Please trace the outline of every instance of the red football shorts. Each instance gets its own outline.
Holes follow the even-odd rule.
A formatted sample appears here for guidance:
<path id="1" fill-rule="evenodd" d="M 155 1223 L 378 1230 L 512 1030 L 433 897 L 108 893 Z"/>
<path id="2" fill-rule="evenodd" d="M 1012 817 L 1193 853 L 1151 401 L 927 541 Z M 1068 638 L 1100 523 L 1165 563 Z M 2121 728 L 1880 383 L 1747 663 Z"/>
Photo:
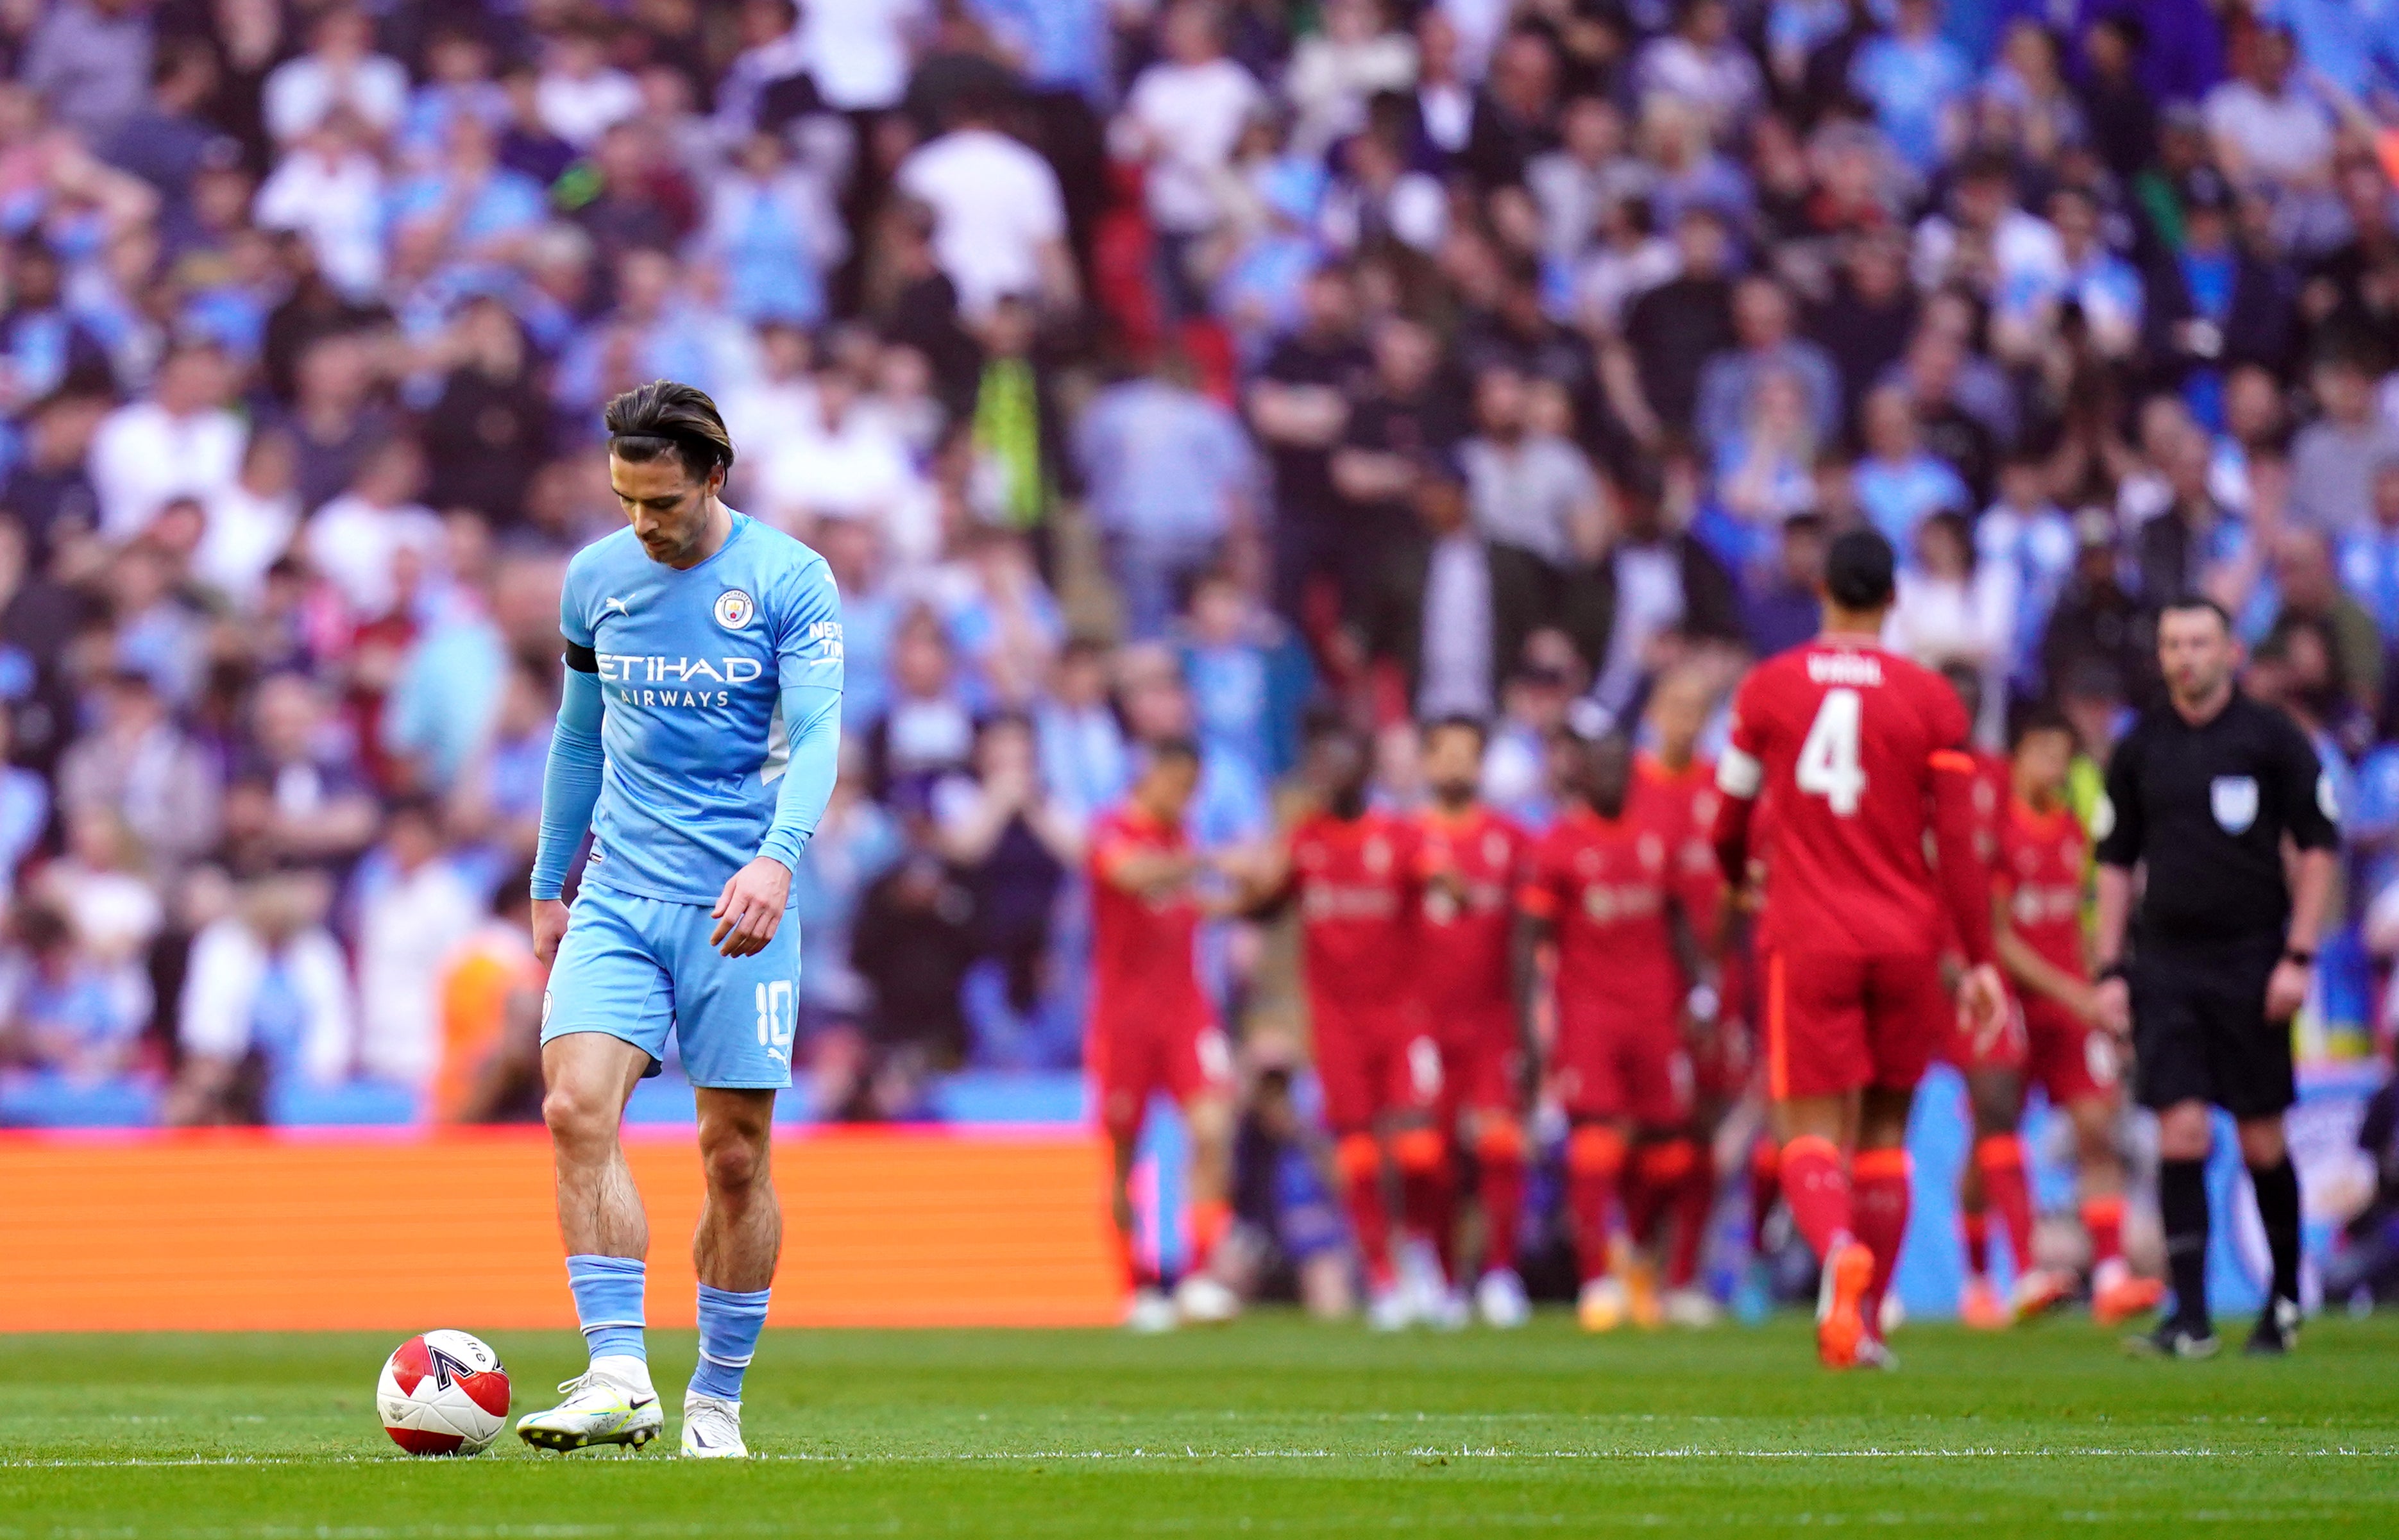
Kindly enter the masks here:
<path id="1" fill-rule="evenodd" d="M 1336 1133 L 1369 1130 L 1380 1114 L 1398 1112 L 1434 1112 L 1441 1105 L 1443 1087 L 1443 1060 L 1438 1042 L 1400 1010 L 1349 1007 L 1310 1000 L 1314 1058 L 1328 1125 Z"/>
<path id="2" fill-rule="evenodd" d="M 1129 1137 L 1138 1131 L 1151 1096 L 1160 1091 L 1185 1106 L 1205 1092 L 1229 1090 L 1232 1081 L 1230 1052 L 1223 1033 L 1209 1020 L 1158 1021 L 1134 1019 L 1112 1020 L 1094 1020 L 1087 1046 L 1087 1067 L 1094 1087 L 1101 1122 L 1110 1133 Z"/>
<path id="3" fill-rule="evenodd" d="M 2090 1025 L 2053 1000 L 2026 999 L 2024 1006 L 2027 1047 L 2026 1069 L 2027 1084 L 2040 1087 L 2051 1104 L 2062 1107 L 2085 1100 L 2112 1100 L 2120 1094 L 2121 1069 L 2117 1044 L 2104 1029 Z"/>
<path id="4" fill-rule="evenodd" d="M 1949 1013 L 1948 1027 L 1934 1056 L 1966 1075 L 1991 1071 L 2021 1072 L 2026 1065 L 2027 1047 L 2024 1009 L 2012 993 L 1999 1024 L 1984 1031 L 1960 1019 L 1953 1007 Z"/>
<path id="5" fill-rule="evenodd" d="M 1504 1006 L 1443 1022 L 1436 1035 L 1442 1062 L 1442 1101 L 1445 1112 L 1513 1113 L 1521 1103 L 1518 1072 L 1522 1053 L 1513 1008 Z"/>
<path id="6" fill-rule="evenodd" d="M 1919 1081 L 1933 1051 L 1950 1031 L 1955 1010 L 1935 954 L 1866 956 L 1774 951 L 1763 957 L 1766 1070 L 1769 1094 L 1776 1100 L 1838 1094 L 1865 1087 L 1911 1090 Z"/>
<path id="7" fill-rule="evenodd" d="M 1647 1003 L 1619 1001 L 1604 1011 L 1560 1001 L 1553 1084 L 1567 1114 L 1574 1119 L 1629 1119 L 1654 1129 L 1678 1127 L 1689 1118 L 1693 1101 L 1693 1069 L 1680 1029 L 1677 1001 L 1671 994 Z"/>
<path id="8" fill-rule="evenodd" d="M 1696 1096 L 1713 1102 L 1737 1101 L 1747 1090 L 1755 1070 L 1755 1043 L 1745 1023 L 1727 1014 L 1701 1033 L 1690 1050 Z"/>

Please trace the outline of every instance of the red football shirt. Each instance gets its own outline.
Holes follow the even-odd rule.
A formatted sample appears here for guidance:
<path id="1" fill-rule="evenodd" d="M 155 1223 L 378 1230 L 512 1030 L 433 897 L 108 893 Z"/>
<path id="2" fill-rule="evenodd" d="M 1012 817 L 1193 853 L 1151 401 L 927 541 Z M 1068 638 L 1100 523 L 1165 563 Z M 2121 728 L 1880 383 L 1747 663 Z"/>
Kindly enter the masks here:
<path id="1" fill-rule="evenodd" d="M 1926 848 L 1933 821 L 1933 755 L 1956 750 L 1967 739 L 1968 721 L 1953 691 L 1939 675 L 1864 642 L 1811 642 L 1768 659 L 1750 673 L 1736 694 L 1731 745 L 1719 767 L 1719 785 L 1728 794 L 1755 796 L 1771 830 L 1760 939 L 1767 947 L 1846 955 L 1907 955 L 1936 950 L 1950 927 Z"/>
<path id="2" fill-rule="evenodd" d="M 1370 810 L 1356 819 L 1344 820 L 1320 812 L 1302 820 L 1291 834 L 1292 875 L 1302 927 L 1302 951 L 1313 1015 L 1321 1022 L 1328 1014 L 1355 1015 L 1396 1011 L 1408 1004 L 1415 979 L 1413 962 L 1417 859 L 1416 831 L 1407 820 L 1379 810 Z"/>
<path id="3" fill-rule="evenodd" d="M 1665 842 L 1669 884 L 1699 938 L 1704 942 L 1714 938 L 1724 877 L 1710 839 L 1721 796 L 1715 786 L 1715 767 L 1712 762 L 1695 758 L 1677 772 L 1646 752 L 1637 758 L 1629 810 L 1635 819 L 1657 831 Z"/>
<path id="4" fill-rule="evenodd" d="M 1453 817 L 1435 806 L 1416 817 L 1417 872 L 1421 880 L 1419 923 L 1414 939 L 1420 988 L 1437 1026 L 1511 1010 L 1512 999 L 1511 936 L 1514 892 L 1530 843 L 1510 819 L 1478 804 Z"/>
<path id="5" fill-rule="evenodd" d="M 1676 1007 L 1683 987 L 1667 912 L 1670 886 L 1667 850 L 1662 837 L 1630 815 L 1609 821 L 1579 804 L 1565 814 L 1535 844 L 1518 902 L 1523 912 L 1555 923 L 1558 954 L 1556 995 L 1561 1019 L 1642 1020 Z"/>
<path id="6" fill-rule="evenodd" d="M 2083 883 L 2088 845 L 2085 831 L 2071 808 L 2062 805 L 2046 813 L 2012 799 L 1999 878 L 2013 931 L 2039 955 L 2079 979 L 2088 976 L 2082 924 Z"/>
<path id="7" fill-rule="evenodd" d="M 1093 825 L 1088 867 L 1091 880 L 1093 989 L 1091 1011 L 1093 1026 L 1115 1030 L 1154 1024 L 1164 1030 L 1186 1031 L 1213 1023 L 1213 1012 L 1197 977 L 1194 940 L 1201 914 L 1188 885 L 1152 894 L 1130 892 L 1106 876 L 1127 854 L 1187 851 L 1190 843 L 1183 827 L 1166 825 L 1137 805 L 1127 804 L 1105 814 Z"/>

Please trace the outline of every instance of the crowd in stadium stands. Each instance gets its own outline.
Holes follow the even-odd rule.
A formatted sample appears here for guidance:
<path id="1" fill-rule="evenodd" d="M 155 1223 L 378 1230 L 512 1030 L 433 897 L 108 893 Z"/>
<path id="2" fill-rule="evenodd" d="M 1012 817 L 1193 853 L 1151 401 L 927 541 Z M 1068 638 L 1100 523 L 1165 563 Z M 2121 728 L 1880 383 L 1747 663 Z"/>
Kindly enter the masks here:
<path id="1" fill-rule="evenodd" d="M 1486 719 L 1488 800 L 1537 825 L 1553 802 L 1547 741 L 1567 719 L 1633 725 L 1669 672 L 1722 699 L 1750 659 L 1809 636 L 1828 533 L 1868 521 L 1904 554 L 1891 647 L 1974 677 L 1990 745 L 2025 703 L 2059 704 L 2080 734 L 2082 805 L 2128 706 L 2149 689 L 2155 607 L 2193 590 L 2221 601 L 2253 651 L 2248 687 L 2297 716 L 2335 771 L 2351 850 L 2349 970 L 2399 946 L 2399 20 L 2322 0 L 10 0 L 0 7 L 0 1122 L 281 1120 L 393 1103 L 440 1120 L 532 1116 L 539 987 L 522 902 L 558 676 L 557 594 L 565 557 L 615 525 L 597 411 L 610 394 L 661 375 L 712 391 L 740 450 L 727 500 L 814 543 L 844 588 L 848 656 L 843 782 L 798 878 L 807 1099 L 821 1116 L 905 1116 L 946 1070 L 1075 1067 L 1090 926 L 1080 845 L 1151 739 L 1189 735 L 1204 750 L 1196 837 L 1227 847 L 1267 835 L 1309 709 L 1377 729 L 1379 797 L 1417 794 L 1412 719 Z M 1302 1041 L 1280 927 L 1228 923 L 1204 949 L 1254 1077 Z M 1242 1138 L 1297 1124 L 1276 1074 Z"/>

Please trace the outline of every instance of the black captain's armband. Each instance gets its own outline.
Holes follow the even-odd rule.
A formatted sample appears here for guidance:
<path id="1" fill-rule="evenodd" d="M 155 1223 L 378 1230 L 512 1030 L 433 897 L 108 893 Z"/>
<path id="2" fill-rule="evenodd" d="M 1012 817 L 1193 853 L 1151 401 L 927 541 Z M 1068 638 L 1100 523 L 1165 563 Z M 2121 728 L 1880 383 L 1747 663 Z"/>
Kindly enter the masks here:
<path id="1" fill-rule="evenodd" d="M 575 670 L 590 674 L 598 673 L 597 654 L 593 648 L 568 641 L 565 644 L 564 660 L 567 666 Z"/>

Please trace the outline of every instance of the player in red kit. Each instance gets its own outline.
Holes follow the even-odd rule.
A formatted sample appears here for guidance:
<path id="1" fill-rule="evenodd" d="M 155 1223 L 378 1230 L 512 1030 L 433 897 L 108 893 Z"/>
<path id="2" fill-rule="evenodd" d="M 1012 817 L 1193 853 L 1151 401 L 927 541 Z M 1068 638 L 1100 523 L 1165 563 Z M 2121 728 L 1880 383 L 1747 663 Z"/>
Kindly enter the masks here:
<path id="1" fill-rule="evenodd" d="M 1987 1330 L 2005 1328 L 2056 1303 L 2057 1279 L 2032 1263 L 2033 1213 L 2019 1128 L 2023 1110 L 2026 1046 L 2022 1016 L 2013 1003 L 1986 1028 L 1959 1018 L 1935 1056 L 1957 1070 L 1965 1082 L 1972 1136 L 1971 1153 L 1959 1174 L 1959 1197 L 1967 1274 L 1959 1303 L 1959 1317 L 1967 1326 Z M 1973 769 L 1971 790 L 1974 853 L 1994 885 L 1999 880 L 2001 842 L 2012 795 L 2010 760 L 1979 748 L 1968 748 Z M 2016 1270 L 2013 1300 L 2002 1303 L 1989 1275 L 1990 1218 L 1997 1214 Z M 1979 672 L 1962 662 L 1942 669 L 1970 723 L 1980 714 L 1983 686 Z"/>
<path id="2" fill-rule="evenodd" d="M 1113 1211 L 1132 1293 L 1126 1322 L 1139 1331 L 1163 1330 L 1182 1320 L 1215 1322 L 1237 1314 L 1238 1298 L 1209 1268 L 1229 1220 L 1231 1112 L 1230 1053 L 1198 977 L 1194 944 L 1203 908 L 1194 885 L 1203 864 L 1187 839 L 1184 820 L 1200 775 L 1198 750 L 1186 740 L 1155 744 L 1124 804 L 1101 817 L 1091 832 L 1089 862 L 1092 899 L 1092 991 L 1086 1060 L 1113 1155 Z M 1161 1091 L 1182 1107 L 1190 1137 L 1188 1240 L 1193 1265 L 1169 1300 L 1161 1278 L 1135 1257 L 1130 1182 L 1147 1103 Z"/>
<path id="3" fill-rule="evenodd" d="M 1626 1197 L 1629 1233 L 1642 1243 L 1662 1231 L 1664 1293 L 1660 1297 L 1648 1261 L 1636 1252 L 1625 1270 L 1631 1314 L 1641 1324 L 1714 1325 L 1719 1314 L 1715 1299 L 1698 1284 L 1698 1267 L 1716 1193 L 1714 1135 L 1728 1108 L 1742 1096 L 1750 1074 L 1745 1033 L 1723 1010 L 1723 879 L 1710 841 L 1718 800 L 1714 763 L 1696 753 L 1716 689 L 1704 669 L 1686 665 L 1659 678 L 1642 717 L 1651 747 L 1635 757 L 1629 817 L 1657 835 L 1665 852 L 1669 886 L 1688 931 L 1692 966 L 1685 980 L 1692 1080 L 1691 1116 L 1684 1132 L 1644 1147 L 1636 1155 Z"/>
<path id="4" fill-rule="evenodd" d="M 2018 723 L 2011 763 L 2012 795 L 1999 861 L 1995 952 L 2020 993 L 2027 1038 L 2027 1079 L 2067 1114 L 2076 1131 L 2080 1213 L 2092 1250 L 2091 1295 L 2094 1317 L 2111 1326 L 2156 1308 L 2165 1291 L 2162 1280 L 2135 1276 L 2121 1249 L 2126 1173 L 2113 1137 L 2122 1093 L 2115 1039 L 2103 1028 L 2090 975 L 2082 913 L 2089 841 L 2065 795 L 2077 739 L 2064 716 L 2040 712 Z M 2052 1279 L 2044 1297 L 2057 1299 L 2069 1291 L 2068 1279 Z"/>
<path id="5" fill-rule="evenodd" d="M 1540 982 L 1532 960 L 1538 946 L 1554 938 L 1556 1028 L 1549 1075 L 1568 1119 L 1567 1185 L 1582 1280 L 1578 1315 L 1587 1331 L 1610 1331 L 1627 1319 L 1631 1304 L 1622 1281 L 1613 1271 L 1608 1242 L 1628 1162 L 1640 1151 L 1684 1138 L 1690 1109 L 1690 1068 L 1681 1029 L 1687 934 L 1674 907 L 1667 851 L 1658 834 L 1628 815 L 1632 755 L 1620 736 L 1577 745 L 1568 779 L 1572 804 L 1536 844 L 1518 904 L 1525 918 L 1519 949 L 1520 980 L 1528 1004 Z"/>
<path id="6" fill-rule="evenodd" d="M 1482 723 L 1469 717 L 1434 722 L 1423 733 L 1423 772 L 1433 801 L 1416 817 L 1421 912 L 1415 939 L 1420 998 L 1443 1058 L 1443 1127 L 1473 1155 L 1485 1241 L 1474 1304 L 1487 1325 L 1520 1327 L 1529 1318 L 1529 1302 L 1515 1266 L 1517 1220 L 1524 1199 L 1525 1136 L 1520 1109 L 1523 1054 L 1511 971 L 1514 890 L 1530 844 L 1521 829 L 1477 801 L 1485 739 Z"/>
<path id="7" fill-rule="evenodd" d="M 1335 1169 L 1367 1276 L 1370 1324 L 1380 1330 L 1399 1330 L 1419 1319 L 1443 1326 L 1464 1325 L 1467 1304 L 1444 1279 L 1412 1274 L 1409 1288 L 1402 1288 L 1384 1188 L 1387 1165 L 1398 1170 L 1403 1227 L 1420 1257 L 1436 1257 L 1449 1202 L 1449 1146 L 1437 1122 L 1443 1089 L 1441 1051 L 1428 1029 L 1416 993 L 1421 890 L 1417 829 L 1409 819 L 1368 806 L 1369 752 L 1362 738 L 1335 721 L 1322 721 L 1309 728 L 1303 769 L 1319 804 L 1290 830 L 1258 885 L 1265 908 L 1288 900 L 1297 906 L 1315 1063 L 1335 1146 Z"/>
<path id="8" fill-rule="evenodd" d="M 1986 1025 L 2004 1008 L 2005 990 L 1992 963 L 1988 873 L 1973 855 L 1968 723 L 1951 689 L 1936 675 L 1877 645 L 1892 598 L 1894 557 L 1889 542 L 1872 530 L 1851 530 L 1832 543 L 1821 592 L 1823 628 L 1818 639 L 1761 663 L 1737 692 L 1730 745 L 1719 763 L 1720 808 L 1714 843 L 1729 881 L 1746 877 L 1751 817 L 1762 802 L 1771 831 L 1760 930 L 1767 1079 L 1783 1147 L 1779 1182 L 1798 1227 L 1824 1264 L 1817 1331 L 1820 1359 L 1830 1368 L 1891 1364 L 1877 1318 L 1906 1223 L 1909 1196 L 1905 1130 L 1915 1087 L 1953 1016 L 1940 965 L 1944 912 L 1954 925 L 1968 966 L 1957 989 L 1957 1007 Z"/>

